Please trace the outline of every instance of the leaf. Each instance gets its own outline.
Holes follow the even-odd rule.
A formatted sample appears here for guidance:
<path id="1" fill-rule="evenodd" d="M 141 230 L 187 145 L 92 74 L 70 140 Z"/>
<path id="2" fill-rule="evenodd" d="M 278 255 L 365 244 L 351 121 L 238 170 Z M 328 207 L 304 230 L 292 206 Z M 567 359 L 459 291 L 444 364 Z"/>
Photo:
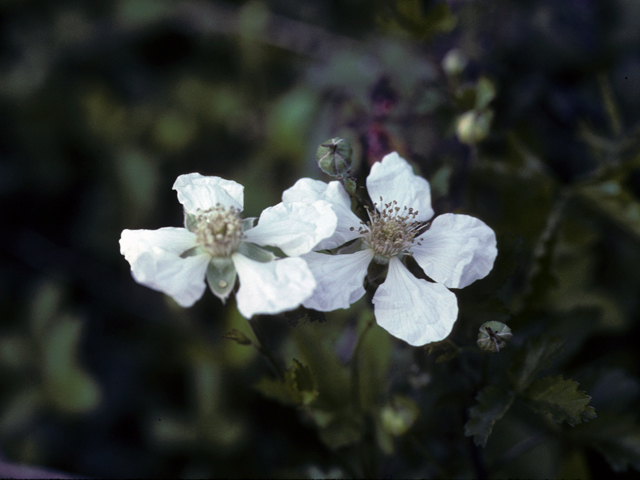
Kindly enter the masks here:
<path id="1" fill-rule="evenodd" d="M 610 220 L 620 228 L 634 236 L 636 240 L 640 239 L 640 204 L 629 191 L 621 186 L 622 179 L 616 179 L 603 182 L 598 184 L 585 186 L 577 190 L 579 197 L 583 199 L 593 208 L 605 218 Z"/>
<path id="2" fill-rule="evenodd" d="M 562 375 L 556 376 L 547 376 L 534 381 L 524 394 L 530 406 L 537 412 L 551 414 L 554 421 L 558 423 L 566 422 L 572 426 L 596 417 L 595 409 L 587 404 L 592 400 L 586 393 L 577 389 L 578 383 L 570 379 L 564 379 Z"/>
<path id="3" fill-rule="evenodd" d="M 564 347 L 564 343 L 562 339 L 558 337 L 543 336 L 535 338 L 529 338 L 524 345 L 514 356 L 512 364 L 508 371 L 508 375 L 511 381 L 512 386 L 517 393 L 522 393 L 533 381 L 539 372 L 550 365 L 552 361 L 561 353 Z"/>
<path id="4" fill-rule="evenodd" d="M 73 317 L 66 315 L 60 317 L 50 329 L 47 342 L 43 347 L 43 366 L 45 390 L 49 398 L 55 406 L 66 412 L 73 413 L 81 413 L 89 411 L 96 407 L 100 400 L 101 394 L 100 386 L 79 364 L 76 357 L 83 322 Z"/>
<path id="5" fill-rule="evenodd" d="M 640 425 L 633 415 L 609 413 L 600 414 L 597 422 L 592 422 L 576 431 L 580 433 L 582 440 L 590 440 L 592 444 L 605 458 L 615 472 L 627 471 L 629 465 L 640 472 Z"/>
<path id="6" fill-rule="evenodd" d="M 426 350 L 429 355 L 436 353 L 440 354 L 436 359 L 436 363 L 446 362 L 452 360 L 456 358 L 460 355 L 460 350 L 457 346 L 450 342 L 444 341 L 434 342 L 430 344 L 426 345 Z"/>
<path id="7" fill-rule="evenodd" d="M 474 436 L 474 443 L 478 446 L 485 446 L 496 421 L 502 418 L 513 402 L 515 395 L 512 391 L 502 386 L 488 386 L 481 391 L 477 396 L 478 404 L 469 410 L 469 419 L 465 425 L 465 436 Z"/>
<path id="8" fill-rule="evenodd" d="M 292 399 L 289 392 L 284 383 L 275 379 L 268 377 L 262 377 L 257 383 L 253 385 L 253 388 L 266 397 L 270 399 L 286 405 L 295 405 L 296 402 Z"/>
<path id="9" fill-rule="evenodd" d="M 302 364 L 296 359 L 293 359 L 294 365 L 285 372 L 285 382 L 288 389 L 291 393 L 292 398 L 302 404 L 307 405 L 317 398 L 318 392 L 314 378 L 309 367 Z"/>
<path id="10" fill-rule="evenodd" d="M 363 426 L 362 417 L 355 415 L 342 415 L 330 423 L 325 427 L 319 430 L 320 439 L 331 449 L 335 449 L 361 442 L 363 434 Z"/>
<path id="11" fill-rule="evenodd" d="M 478 81 L 476 89 L 476 104 L 475 108 L 478 110 L 481 110 L 488 106 L 491 101 L 495 98 L 496 94 L 496 90 L 494 84 L 489 79 L 485 77 L 481 77 Z"/>
<path id="12" fill-rule="evenodd" d="M 555 201 L 546 218 L 545 226 L 536 243 L 533 250 L 534 259 L 528 275 L 528 283 L 524 301 L 525 305 L 532 305 L 544 299 L 548 292 L 558 286 L 558 278 L 554 263 L 555 263 L 555 251 L 558 243 L 559 233 L 559 229 L 567 199 L 567 195 L 561 194 Z"/>
<path id="13" fill-rule="evenodd" d="M 285 371 L 285 378 L 284 382 L 267 377 L 264 377 L 253 387 L 258 391 L 268 398 L 277 401 L 286 405 L 309 405 L 318 395 L 318 391 L 314 377 L 309 367 L 302 364 L 296 359 L 293 359 L 294 365 Z"/>
<path id="14" fill-rule="evenodd" d="M 361 331 L 359 335 L 364 335 L 361 341 L 358 357 L 353 359 L 352 369 L 353 381 L 358 381 L 359 400 L 361 407 L 365 410 L 377 409 L 379 405 L 379 399 L 384 392 L 388 381 L 388 374 L 391 356 L 392 344 L 391 338 L 385 330 L 375 324 L 366 332 Z M 369 310 L 364 312 L 361 316 L 365 324 L 371 314 Z"/>
<path id="15" fill-rule="evenodd" d="M 222 335 L 224 339 L 225 338 L 234 341 L 240 345 L 252 345 L 252 341 L 242 332 L 235 328 Z"/>

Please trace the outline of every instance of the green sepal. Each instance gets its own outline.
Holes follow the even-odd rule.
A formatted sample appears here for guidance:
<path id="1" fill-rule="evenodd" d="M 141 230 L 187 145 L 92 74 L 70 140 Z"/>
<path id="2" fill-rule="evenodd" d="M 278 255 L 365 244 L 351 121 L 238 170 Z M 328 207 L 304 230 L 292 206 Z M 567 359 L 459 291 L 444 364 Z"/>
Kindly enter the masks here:
<path id="1" fill-rule="evenodd" d="M 199 255 L 206 253 L 207 253 L 205 249 L 201 246 L 197 245 L 185 251 L 181 254 L 180 255 L 181 258 L 186 258 Z"/>
<path id="2" fill-rule="evenodd" d="M 191 232 L 195 232 L 197 228 L 197 226 L 196 215 L 184 211 L 184 224 L 185 228 Z"/>
<path id="3" fill-rule="evenodd" d="M 224 302 L 234 288 L 237 276 L 235 267 L 230 257 L 218 258 L 213 257 L 208 265 L 206 277 L 210 288 L 213 293 Z"/>
<path id="4" fill-rule="evenodd" d="M 268 251 L 263 249 L 252 243 L 246 242 L 241 242 L 237 252 L 252 260 L 264 263 L 272 261 L 277 257 L 274 254 Z"/>
<path id="5" fill-rule="evenodd" d="M 243 219 L 242 220 L 242 232 L 244 232 L 254 227 L 257 219 L 257 217 L 248 217 Z"/>
<path id="6" fill-rule="evenodd" d="M 355 253 L 364 249 L 362 238 L 358 238 L 342 247 L 339 247 L 336 253 L 341 254 L 346 254 Z"/>

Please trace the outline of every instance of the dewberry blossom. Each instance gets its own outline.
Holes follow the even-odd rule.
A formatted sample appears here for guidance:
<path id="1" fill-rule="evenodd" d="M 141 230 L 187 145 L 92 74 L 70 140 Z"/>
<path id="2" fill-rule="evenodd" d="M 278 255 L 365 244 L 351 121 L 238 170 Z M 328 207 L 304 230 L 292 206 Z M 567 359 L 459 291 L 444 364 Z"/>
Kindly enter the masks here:
<path id="1" fill-rule="evenodd" d="M 202 296 L 206 288 L 205 277 L 213 293 L 225 303 L 239 277 L 239 288 L 236 295 L 238 309 L 244 317 L 249 318 L 256 314 L 273 314 L 296 308 L 313 293 L 316 283 L 305 261 L 297 256 L 308 252 L 321 240 L 332 235 L 338 221 L 327 201 L 281 203 L 263 211 L 255 227 L 255 218 L 242 219 L 244 187 L 234 181 L 192 173 L 179 176 L 173 185 L 185 214 L 185 228 L 167 227 L 156 230 L 123 230 L 120 241 L 121 252 L 130 264 L 133 277 L 138 283 L 170 295 L 181 307 L 190 307 Z M 290 258 L 278 258 L 260 246 L 279 247 Z"/>
<path id="2" fill-rule="evenodd" d="M 315 250 L 332 249 L 354 240 L 349 246 L 337 250 L 338 254 L 328 254 L 315 251 L 302 256 L 308 263 L 318 284 L 312 296 L 302 303 L 305 307 L 321 311 L 328 311 L 348 307 L 364 295 L 364 279 L 371 261 L 388 266 L 385 280 L 376 290 L 373 299 L 375 317 L 378 324 L 393 335 L 414 346 L 419 346 L 446 338 L 450 334 L 458 314 L 457 298 L 450 288 L 462 288 L 487 275 L 491 270 L 497 254 L 496 239 L 494 231 L 477 218 L 459 214 L 443 214 L 432 219 L 434 212 L 431 206 L 430 187 L 427 180 L 414 174 L 409 163 L 394 152 L 373 165 L 365 183 L 376 209 L 368 211 L 369 220 L 363 223 L 351 210 L 350 198 L 340 183 L 334 180 L 330 183 L 304 178 L 283 193 L 283 203 L 312 202 L 322 199 L 331 202 L 338 219 L 336 231 L 332 236 L 321 241 Z M 411 256 L 433 282 L 414 277 L 402 261 L 402 257 Z"/>

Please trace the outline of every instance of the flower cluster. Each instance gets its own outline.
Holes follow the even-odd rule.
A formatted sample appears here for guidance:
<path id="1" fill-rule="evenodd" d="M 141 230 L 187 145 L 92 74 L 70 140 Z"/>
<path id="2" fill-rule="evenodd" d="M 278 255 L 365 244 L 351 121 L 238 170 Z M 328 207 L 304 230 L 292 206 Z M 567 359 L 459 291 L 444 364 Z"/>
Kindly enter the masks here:
<path id="1" fill-rule="evenodd" d="M 178 177 L 174 186 L 185 212 L 185 228 L 162 228 L 158 230 L 123 230 L 120 242 L 122 253 L 131 265 L 133 277 L 137 282 L 170 295 L 182 306 L 188 307 L 201 297 L 206 287 L 205 277 L 213 293 L 224 302 L 240 279 L 236 297 L 239 311 L 247 318 L 259 313 L 272 314 L 302 306 L 321 311 L 347 308 L 365 294 L 365 278 L 371 262 L 386 268 L 386 278 L 372 296 L 377 323 L 393 335 L 416 347 L 448 337 L 458 316 L 457 298 L 450 288 L 462 288 L 490 273 L 497 254 L 496 238 L 492 229 L 478 219 L 466 215 L 446 214 L 433 218 L 429 182 L 414 174 L 409 163 L 394 152 L 373 165 L 366 181 L 368 193 L 375 203 L 368 211 L 368 221 L 361 221 L 351 210 L 351 199 L 338 181 L 326 183 L 304 177 L 283 193 L 282 203 L 263 211 L 256 225 L 253 219 L 242 219 L 243 187 L 235 182 L 195 173 Z M 430 280 L 415 277 L 404 263 L 411 256 Z M 276 247 L 288 257 L 277 258 L 268 247 Z"/>

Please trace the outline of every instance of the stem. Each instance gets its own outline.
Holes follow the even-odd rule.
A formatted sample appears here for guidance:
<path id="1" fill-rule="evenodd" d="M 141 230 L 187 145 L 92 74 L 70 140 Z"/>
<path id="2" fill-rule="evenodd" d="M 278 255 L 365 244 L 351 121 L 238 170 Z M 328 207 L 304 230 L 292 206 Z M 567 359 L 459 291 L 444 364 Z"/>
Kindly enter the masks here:
<path id="1" fill-rule="evenodd" d="M 256 320 L 249 320 L 248 322 L 252 329 L 259 343 L 258 344 L 252 343 L 254 347 L 265 359 L 270 366 L 277 378 L 281 381 L 285 380 L 284 372 L 276 360 L 275 357 L 264 341 L 264 335 Z"/>
<path id="2" fill-rule="evenodd" d="M 360 389 L 359 380 L 359 353 L 362 347 L 364 338 L 373 325 L 374 321 L 373 318 L 368 321 L 360 335 L 357 343 L 350 360 L 350 364 L 352 381 L 352 396 L 355 407 L 359 411 L 361 408 Z"/>
<path id="3" fill-rule="evenodd" d="M 526 438 L 509 449 L 488 468 L 495 472 L 495 470 L 509 463 L 544 441 L 548 435 L 544 432 L 541 432 Z"/>

